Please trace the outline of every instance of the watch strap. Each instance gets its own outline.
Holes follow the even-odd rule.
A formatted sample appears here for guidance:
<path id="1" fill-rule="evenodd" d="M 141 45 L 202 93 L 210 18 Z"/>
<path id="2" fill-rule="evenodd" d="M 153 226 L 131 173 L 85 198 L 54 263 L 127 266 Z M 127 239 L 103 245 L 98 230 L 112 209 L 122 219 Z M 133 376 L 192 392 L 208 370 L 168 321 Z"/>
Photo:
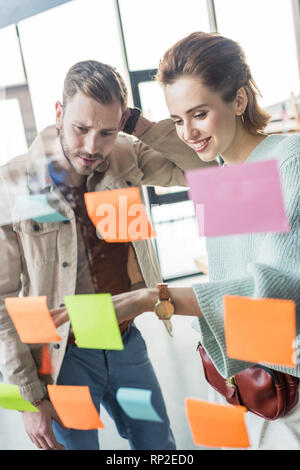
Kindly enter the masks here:
<path id="1" fill-rule="evenodd" d="M 125 133 L 130 134 L 132 134 L 133 133 L 135 129 L 139 118 L 141 113 L 141 111 L 139 108 L 135 107 L 136 108 L 129 108 L 131 113 L 125 124 L 125 125 L 122 131 Z"/>
<path id="2" fill-rule="evenodd" d="M 157 285 L 159 292 L 159 300 L 163 301 L 164 300 L 168 300 L 170 299 L 170 295 L 168 289 L 168 284 L 164 283 L 159 283 Z"/>

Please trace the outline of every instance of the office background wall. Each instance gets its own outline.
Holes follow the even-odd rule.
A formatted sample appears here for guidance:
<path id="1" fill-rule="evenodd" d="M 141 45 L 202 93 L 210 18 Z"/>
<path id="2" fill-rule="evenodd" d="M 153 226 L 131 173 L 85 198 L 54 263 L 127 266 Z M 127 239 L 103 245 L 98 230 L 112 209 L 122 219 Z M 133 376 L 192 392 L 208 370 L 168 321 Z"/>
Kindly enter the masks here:
<path id="1" fill-rule="evenodd" d="M 293 132 L 299 130 L 297 116 L 299 92 L 299 53 L 300 47 L 299 0 L 211 0 L 136 0 L 80 0 L 62 1 L 56 0 L 4 1 L 0 2 L 0 59 L 1 63 L 0 86 L 0 119 L 2 134 L 0 145 L 0 164 L 27 149 L 38 132 L 54 122 L 54 103 L 61 98 L 64 77 L 69 67 L 79 60 L 94 59 L 114 65 L 124 77 L 130 92 L 130 105 L 139 105 L 148 119 L 156 120 L 166 118 L 168 114 L 161 89 L 152 79 L 157 65 L 165 50 L 177 40 L 194 30 L 217 31 L 239 42 L 245 51 L 254 76 L 262 94 L 261 105 L 272 112 L 272 121 L 267 132 Z M 148 197 L 151 213 L 158 235 L 155 242 L 164 278 L 168 280 L 205 271 L 205 239 L 198 237 L 193 208 L 183 188 L 149 188 Z M 287 112 L 283 115 L 283 103 Z M 296 98 L 291 101 L 291 92 Z"/>

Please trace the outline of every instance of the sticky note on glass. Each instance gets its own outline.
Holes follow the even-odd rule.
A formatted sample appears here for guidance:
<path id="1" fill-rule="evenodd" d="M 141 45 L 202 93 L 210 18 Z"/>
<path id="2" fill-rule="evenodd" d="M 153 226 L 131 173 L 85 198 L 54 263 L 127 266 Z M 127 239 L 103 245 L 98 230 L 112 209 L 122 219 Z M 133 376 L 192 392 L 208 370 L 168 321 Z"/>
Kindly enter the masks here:
<path id="1" fill-rule="evenodd" d="M 52 403 L 57 413 L 65 427 L 82 430 L 86 430 L 104 428 L 104 426 L 100 419 L 98 411 L 96 409 L 91 397 L 89 387 L 87 386 L 75 386 L 53 385 L 47 385 L 50 400 Z"/>
<path id="2" fill-rule="evenodd" d="M 16 198 L 15 205 L 12 211 L 14 221 L 18 221 L 23 220 L 32 219 L 39 223 L 48 223 L 61 221 L 68 220 L 67 218 L 56 211 L 53 207 L 48 204 L 47 197 L 45 194 L 36 194 L 32 195 L 27 195 L 21 196 Z"/>
<path id="3" fill-rule="evenodd" d="M 32 219 L 38 223 L 50 223 L 64 221 L 69 219 L 67 218 L 56 211 L 55 212 L 44 215 L 39 217 L 35 217 Z"/>
<path id="4" fill-rule="evenodd" d="M 141 200 L 139 188 L 126 188 L 107 191 L 85 193 L 85 202 L 88 214 L 91 220 L 105 241 L 110 242 L 125 242 L 136 241 L 156 237 L 156 234 L 149 221 L 145 207 Z"/>
<path id="5" fill-rule="evenodd" d="M 118 350 L 124 349 L 123 343 L 112 301 L 110 294 L 85 294 L 81 295 L 65 296 L 64 299 L 76 341 L 77 346 L 81 348 L 107 349 Z"/>
<path id="6" fill-rule="evenodd" d="M 18 298 L 9 297 L 5 299 L 5 304 L 8 312 L 12 320 L 22 342 L 27 343 L 44 343 L 55 342 L 61 340 L 48 309 L 46 301 L 47 300 L 46 296 L 39 296 L 37 297 L 16 297 Z"/>
<path id="7" fill-rule="evenodd" d="M 51 361 L 48 345 L 43 345 L 42 350 L 42 355 L 41 366 L 38 372 L 42 375 L 48 375 L 53 373 L 53 367 Z"/>
<path id="8" fill-rule="evenodd" d="M 269 232 L 288 232 L 290 228 L 285 211 L 279 176 L 278 163 L 274 159 L 269 161 L 245 163 L 227 167 L 190 170 L 185 174 L 187 182 L 190 187 L 189 197 L 194 203 L 200 236 L 218 236 L 234 234 Z"/>
<path id="9" fill-rule="evenodd" d="M 0 406 L 6 409 L 21 411 L 31 411 L 38 412 L 39 410 L 26 400 L 24 400 L 19 391 L 18 386 L 10 384 L 0 383 Z"/>
<path id="10" fill-rule="evenodd" d="M 244 448 L 250 447 L 249 439 L 245 419 L 246 408 L 241 406 L 233 405 L 225 405 L 210 403 L 204 401 L 186 398 L 186 411 L 193 439 L 196 445 L 211 447 L 221 447 Z"/>
<path id="11" fill-rule="evenodd" d="M 295 304 L 292 300 L 270 299 L 254 299 L 245 297 L 233 296 L 224 296 L 223 300 L 225 316 L 224 314 L 225 335 L 227 355 L 232 358 L 253 362 L 269 362 L 274 364 L 295 367 L 295 351 L 294 347 L 296 336 L 296 317 Z"/>
<path id="12" fill-rule="evenodd" d="M 127 388 L 119 388 L 116 395 L 117 400 L 123 410 L 130 418 L 140 420 L 146 420 L 151 421 L 162 422 L 162 420 L 155 410 L 152 405 L 151 400 L 152 391 L 143 389 L 131 388 Z"/>

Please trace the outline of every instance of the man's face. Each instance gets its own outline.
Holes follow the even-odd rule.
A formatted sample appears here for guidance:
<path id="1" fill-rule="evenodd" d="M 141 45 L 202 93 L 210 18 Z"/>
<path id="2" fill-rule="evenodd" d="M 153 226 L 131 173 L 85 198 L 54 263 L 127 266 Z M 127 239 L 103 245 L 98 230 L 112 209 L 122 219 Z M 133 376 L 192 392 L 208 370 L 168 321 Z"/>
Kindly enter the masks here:
<path id="1" fill-rule="evenodd" d="M 114 145 L 119 131 L 123 124 L 121 103 L 117 100 L 111 104 L 102 104 L 91 98 L 79 92 L 72 97 L 68 99 L 67 104 L 63 107 L 61 103 L 56 103 L 56 123 L 63 152 L 68 162 L 79 175 L 89 175 L 107 159 Z"/>

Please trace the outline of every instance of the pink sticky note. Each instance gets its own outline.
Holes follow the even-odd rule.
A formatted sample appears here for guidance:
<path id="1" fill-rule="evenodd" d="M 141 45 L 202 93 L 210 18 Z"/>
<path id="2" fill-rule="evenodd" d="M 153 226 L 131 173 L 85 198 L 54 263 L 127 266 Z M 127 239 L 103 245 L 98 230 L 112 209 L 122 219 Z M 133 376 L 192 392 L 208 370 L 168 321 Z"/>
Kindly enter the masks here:
<path id="1" fill-rule="evenodd" d="M 196 215 L 201 236 L 218 236 L 234 234 L 268 232 L 288 232 L 290 228 L 285 211 L 279 175 L 278 164 L 276 160 L 246 163 L 225 167 L 190 170 L 185 174 L 187 182 L 190 187 L 189 197 L 195 204 Z"/>

